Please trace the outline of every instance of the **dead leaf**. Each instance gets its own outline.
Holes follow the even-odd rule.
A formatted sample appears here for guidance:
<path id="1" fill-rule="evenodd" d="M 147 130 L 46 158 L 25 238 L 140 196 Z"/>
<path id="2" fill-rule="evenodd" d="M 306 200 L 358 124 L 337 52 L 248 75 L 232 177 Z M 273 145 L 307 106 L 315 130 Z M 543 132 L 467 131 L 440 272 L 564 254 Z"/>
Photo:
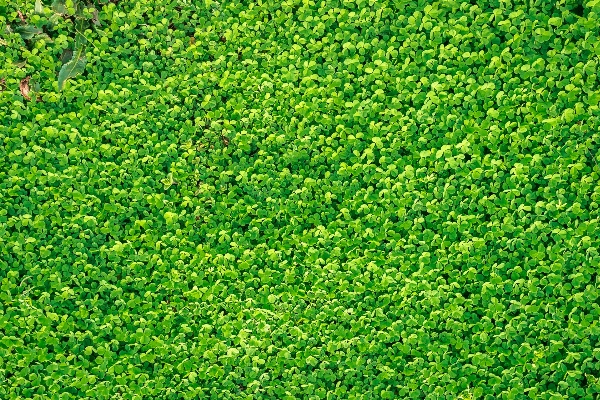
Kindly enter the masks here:
<path id="1" fill-rule="evenodd" d="M 31 100 L 31 98 L 29 95 L 30 89 L 29 85 L 30 77 L 27 77 L 22 80 L 21 81 L 19 87 L 20 87 L 20 91 L 23 97 L 27 100 Z"/>
<path id="2" fill-rule="evenodd" d="M 26 18 L 22 12 L 18 10 L 17 12 L 18 16 L 24 24 L 25 22 L 26 24 Z"/>
<path id="3" fill-rule="evenodd" d="M 190 39 L 190 45 L 194 45 L 196 42 L 196 40 L 194 36 L 191 36 Z"/>
<path id="4" fill-rule="evenodd" d="M 220 138 L 222 138 L 223 144 L 227 147 L 229 144 L 229 139 L 227 137 L 223 136 Z"/>
<path id="5" fill-rule="evenodd" d="M 6 82 L 5 78 L 1 78 L 0 81 L 0 89 L 3 90 L 6 88 Z"/>

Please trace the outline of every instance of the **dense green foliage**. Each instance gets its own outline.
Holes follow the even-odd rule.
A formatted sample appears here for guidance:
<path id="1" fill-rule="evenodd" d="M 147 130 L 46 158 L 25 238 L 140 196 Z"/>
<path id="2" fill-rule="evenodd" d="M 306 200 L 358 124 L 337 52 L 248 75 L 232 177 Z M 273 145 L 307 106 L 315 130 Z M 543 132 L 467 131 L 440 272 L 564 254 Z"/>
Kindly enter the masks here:
<path id="1" fill-rule="evenodd" d="M 600 393 L 599 212 L 600 136 L 598 70 L 600 50 L 600 1 L 506 1 L 300 0 L 243 2 L 170 0 L 98 1 L 86 13 L 81 33 L 75 13 L 55 14 L 46 3 L 0 0 L 0 399 L 429 399 L 595 399 Z M 58 78 L 63 65 L 76 58 L 86 62 L 60 84 Z"/>

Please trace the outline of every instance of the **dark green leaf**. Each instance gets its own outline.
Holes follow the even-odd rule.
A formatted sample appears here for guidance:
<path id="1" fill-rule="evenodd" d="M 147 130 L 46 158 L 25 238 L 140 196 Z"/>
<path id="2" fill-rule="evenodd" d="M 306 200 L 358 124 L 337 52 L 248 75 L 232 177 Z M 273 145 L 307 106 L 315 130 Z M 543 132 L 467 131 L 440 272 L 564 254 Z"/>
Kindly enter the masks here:
<path id="1" fill-rule="evenodd" d="M 14 29 L 16 33 L 18 33 L 23 39 L 24 40 L 29 40 L 33 38 L 35 36 L 43 33 L 42 29 L 39 28 L 31 25 L 24 25 L 18 27 Z"/>
<path id="2" fill-rule="evenodd" d="M 66 1 L 64 0 L 54 0 L 52 3 L 52 9 L 53 9 L 55 13 L 62 14 L 66 14 L 67 12 Z"/>
<path id="3" fill-rule="evenodd" d="M 78 39 L 76 42 L 76 46 L 73 52 L 72 56 L 68 62 L 64 64 L 59 72 L 58 79 L 58 85 L 59 91 L 62 91 L 64 84 L 67 80 L 75 77 L 84 72 L 86 63 L 85 52 L 85 47 L 83 35 L 77 34 Z"/>

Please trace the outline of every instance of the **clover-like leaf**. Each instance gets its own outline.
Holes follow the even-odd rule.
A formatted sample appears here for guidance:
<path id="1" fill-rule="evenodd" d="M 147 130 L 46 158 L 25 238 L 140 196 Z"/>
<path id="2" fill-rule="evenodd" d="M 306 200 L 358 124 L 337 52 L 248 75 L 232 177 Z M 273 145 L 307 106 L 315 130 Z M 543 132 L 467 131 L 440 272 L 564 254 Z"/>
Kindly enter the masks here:
<path id="1" fill-rule="evenodd" d="M 600 94 L 597 75 L 600 20 L 597 0 L 511 2 L 510 8 L 470 1 L 275 1 L 241 2 L 173 0 L 127 3 L 117 0 L 55 1 L 59 15 L 47 0 L 43 17 L 17 12 L 23 1 L 7 7 L 10 20 L 0 41 L 0 109 L 5 110 L 0 137 L 0 398 L 62 397 L 113 398 L 341 399 L 484 398 L 593 399 L 600 393 L 596 361 L 600 358 L 598 343 L 600 239 Z M 56 43 L 35 43 L 41 32 L 30 36 L 25 46 L 10 26 L 42 25 Z M 62 94 L 47 90 L 59 63 Z M 87 76 L 67 91 L 64 87 L 84 70 Z M 108 29 L 95 29 L 98 15 Z"/>

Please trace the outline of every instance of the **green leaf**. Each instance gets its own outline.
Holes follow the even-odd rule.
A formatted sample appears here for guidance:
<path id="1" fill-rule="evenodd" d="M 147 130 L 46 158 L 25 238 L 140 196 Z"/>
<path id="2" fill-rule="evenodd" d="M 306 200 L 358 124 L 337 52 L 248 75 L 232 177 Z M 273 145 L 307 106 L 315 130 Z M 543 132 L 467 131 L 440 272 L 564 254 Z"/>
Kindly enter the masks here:
<path id="1" fill-rule="evenodd" d="M 53 0 L 42 0 L 44 17 L 19 18 L 11 27 L 47 23 L 57 46 L 30 46 L 43 33 L 35 34 L 24 45 L 18 34 L 6 35 L 0 44 L 8 68 L 0 74 L 0 107 L 11 112 L 0 130 L 0 302 L 1 399 L 29 398 L 69 388 L 74 397 L 109 398 L 126 389 L 131 398 L 327 398 L 586 399 L 600 392 L 599 381 L 585 365 L 600 359 L 597 341 L 600 258 L 600 130 L 597 47 L 598 14 L 576 2 L 516 2 L 508 9 L 482 6 L 480 2 L 356 1 L 334 2 L 241 2 L 168 0 L 157 7 L 125 7 L 118 0 L 62 0 L 66 14 L 52 12 Z M 105 33 L 93 31 L 97 11 L 110 27 Z M 84 77 L 67 89 L 64 82 L 85 69 Z M 61 96 L 53 82 L 61 69 Z M 18 70 L 12 63 L 27 60 Z"/>
<path id="2" fill-rule="evenodd" d="M 37 34 L 30 40 L 34 43 L 40 40 L 45 40 L 49 42 L 53 42 L 52 38 L 48 35 L 45 33 L 40 33 L 42 34 Z"/>
<path id="3" fill-rule="evenodd" d="M 562 19 L 558 17 L 553 17 L 548 20 L 548 23 L 549 25 L 559 27 L 562 23 Z"/>
<path id="4" fill-rule="evenodd" d="M 35 4 L 34 13 L 40 15 L 42 15 L 44 10 L 43 9 L 43 5 L 42 0 L 36 0 Z"/>
<path id="5" fill-rule="evenodd" d="M 67 80 L 75 77 L 84 72 L 86 63 L 85 54 L 85 46 L 82 42 L 77 43 L 72 57 L 70 61 L 64 64 L 61 69 L 58 76 L 58 87 L 59 91 L 62 91 L 64 84 Z"/>
<path id="6" fill-rule="evenodd" d="M 66 2 L 63 0 L 54 0 L 52 4 L 52 9 L 53 9 L 55 13 L 62 14 L 66 14 L 67 12 Z"/>
<path id="7" fill-rule="evenodd" d="M 592 1 L 588 1 L 585 5 L 585 7 L 590 9 L 595 12 L 599 12 L 600 10 L 600 0 L 590 0 Z"/>
<path id="8" fill-rule="evenodd" d="M 42 29 L 36 27 L 31 25 L 23 25 L 25 26 L 20 26 L 16 28 L 15 27 L 15 32 L 19 34 L 23 39 L 24 40 L 29 40 L 31 39 L 35 36 L 43 33 Z"/>
<path id="9" fill-rule="evenodd" d="M 75 77 L 84 72 L 86 63 L 85 56 L 80 58 L 75 58 L 71 59 L 68 63 L 64 64 L 59 73 L 58 78 L 58 85 L 59 91 L 62 91 L 64 84 L 67 80 Z"/>

